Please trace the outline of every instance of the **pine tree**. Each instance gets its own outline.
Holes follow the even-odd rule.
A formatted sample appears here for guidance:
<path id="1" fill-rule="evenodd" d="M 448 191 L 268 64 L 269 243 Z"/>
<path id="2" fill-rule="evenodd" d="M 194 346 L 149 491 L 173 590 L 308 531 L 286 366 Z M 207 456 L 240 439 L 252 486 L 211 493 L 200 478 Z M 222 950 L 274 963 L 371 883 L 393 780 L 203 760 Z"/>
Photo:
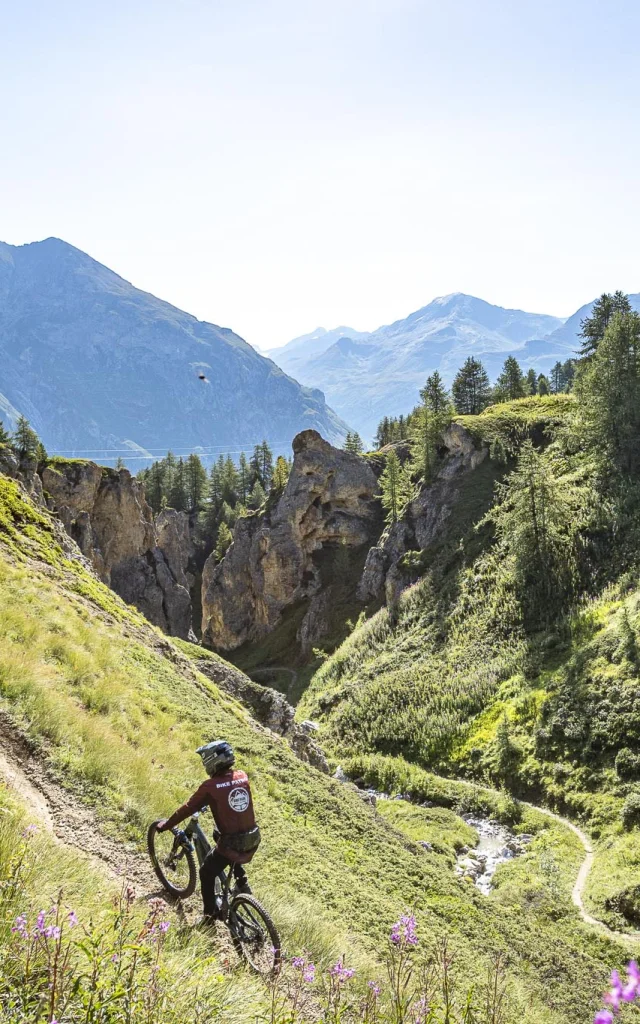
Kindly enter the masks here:
<path id="1" fill-rule="evenodd" d="M 43 449 L 39 438 L 37 434 L 30 425 L 28 420 L 24 416 L 20 416 L 17 422 L 16 429 L 12 437 L 11 445 L 16 455 L 21 459 L 27 459 L 38 460 L 42 455 Z"/>
<path id="2" fill-rule="evenodd" d="M 593 449 L 613 466 L 626 473 L 635 473 L 640 467 L 640 316 L 634 312 L 622 313 L 616 312 L 611 317 L 601 339 L 576 383 L 575 389 L 580 403 L 579 407 L 583 430 Z"/>
<path id="3" fill-rule="evenodd" d="M 475 415 L 479 413 L 489 404 L 491 392 L 489 378 L 481 362 L 469 356 L 454 378 L 452 390 L 456 411 L 461 414 L 468 415 Z"/>
<path id="4" fill-rule="evenodd" d="M 422 404 L 415 410 L 410 419 L 410 436 L 412 448 L 412 468 L 424 483 L 428 483 L 432 476 L 437 454 L 437 449 L 442 433 L 451 421 L 452 410 L 450 398 L 437 371 L 429 377 L 421 392 Z"/>
<path id="5" fill-rule="evenodd" d="M 375 445 L 378 450 L 384 447 L 389 443 L 391 438 L 390 429 L 390 421 L 388 416 L 385 416 L 378 426 L 375 438 Z"/>
<path id="6" fill-rule="evenodd" d="M 364 449 L 362 440 L 360 436 L 357 432 L 348 432 L 343 447 L 344 450 L 357 455 L 361 455 Z"/>
<path id="7" fill-rule="evenodd" d="M 218 562 L 222 560 L 232 542 L 233 538 L 232 532 L 226 522 L 222 521 L 219 526 L 215 550 L 215 557 Z"/>
<path id="8" fill-rule="evenodd" d="M 249 466 L 246 455 L 242 452 L 239 458 L 238 483 L 239 499 L 242 504 L 246 504 L 249 491 L 250 481 L 250 473 Z"/>
<path id="9" fill-rule="evenodd" d="M 164 495 L 165 497 L 164 481 L 165 471 L 163 459 L 152 464 L 148 473 L 145 483 L 145 492 L 146 498 L 153 511 L 156 513 L 160 512 Z"/>
<path id="10" fill-rule="evenodd" d="M 4 427 L 2 420 L 0 420 L 0 448 L 4 447 L 8 447 L 10 444 L 10 436 Z"/>
<path id="11" fill-rule="evenodd" d="M 584 340 L 579 354 L 585 359 L 590 359 L 595 354 L 609 324 L 615 314 L 627 315 L 633 312 L 628 297 L 623 292 L 618 290 L 612 295 L 604 292 L 594 304 L 590 317 L 582 319 L 580 335 Z"/>
<path id="12" fill-rule="evenodd" d="M 561 393 L 564 389 L 564 377 L 562 364 L 558 361 L 557 361 L 552 368 L 550 378 L 550 388 L 552 393 L 556 394 Z"/>
<path id="13" fill-rule="evenodd" d="M 449 394 L 445 388 L 441 376 L 437 370 L 427 378 L 425 386 L 421 389 L 420 394 L 423 404 L 436 416 L 443 414 L 449 410 L 450 404 L 450 398 Z"/>
<path id="14" fill-rule="evenodd" d="M 125 463 L 122 457 L 118 457 L 116 460 L 116 464 L 115 467 L 116 471 L 119 471 L 126 468 Z"/>
<path id="15" fill-rule="evenodd" d="M 263 505 L 266 500 L 266 493 L 259 480 L 256 480 L 250 493 L 247 503 L 247 507 L 251 509 L 258 509 Z"/>
<path id="16" fill-rule="evenodd" d="M 387 457 L 384 471 L 380 479 L 382 504 L 387 513 L 385 522 L 392 524 L 398 521 L 413 493 L 410 477 L 408 470 L 402 466 L 396 452 L 392 450 Z"/>
<path id="17" fill-rule="evenodd" d="M 187 459 L 185 470 L 185 481 L 188 512 L 199 514 L 204 505 L 205 497 L 207 486 L 207 474 L 199 456 L 193 452 Z"/>
<path id="18" fill-rule="evenodd" d="M 546 376 L 542 374 L 540 374 L 537 379 L 537 383 L 538 395 L 543 396 L 550 394 L 550 389 L 549 382 Z"/>
<path id="19" fill-rule="evenodd" d="M 173 476 L 171 490 L 168 496 L 168 500 L 169 506 L 177 511 L 186 511 L 188 506 L 188 498 L 185 466 L 182 458 L 180 458 L 177 463 Z"/>
<path id="20" fill-rule="evenodd" d="M 575 360 L 569 359 L 562 365 L 563 381 L 563 390 L 568 393 L 572 390 L 575 377 Z"/>
<path id="21" fill-rule="evenodd" d="M 222 493 L 223 499 L 233 506 L 237 503 L 240 491 L 238 472 L 231 457 L 227 456 L 224 460 L 219 461 L 222 486 Z"/>
<path id="22" fill-rule="evenodd" d="M 496 383 L 494 391 L 494 396 L 498 402 L 504 402 L 525 397 L 526 393 L 525 379 L 523 376 L 520 366 L 515 357 L 509 356 L 505 361 L 502 371 Z"/>
<path id="23" fill-rule="evenodd" d="M 264 489 L 268 491 L 270 487 L 273 474 L 273 454 L 266 440 L 263 440 L 261 447 L 261 482 Z"/>
<path id="24" fill-rule="evenodd" d="M 289 465 L 286 459 L 281 455 L 277 457 L 272 482 L 272 490 L 278 492 L 284 490 L 289 476 Z"/>
<path id="25" fill-rule="evenodd" d="M 533 396 L 538 393 L 538 384 L 536 372 L 533 367 L 528 370 L 526 377 L 526 394 Z"/>

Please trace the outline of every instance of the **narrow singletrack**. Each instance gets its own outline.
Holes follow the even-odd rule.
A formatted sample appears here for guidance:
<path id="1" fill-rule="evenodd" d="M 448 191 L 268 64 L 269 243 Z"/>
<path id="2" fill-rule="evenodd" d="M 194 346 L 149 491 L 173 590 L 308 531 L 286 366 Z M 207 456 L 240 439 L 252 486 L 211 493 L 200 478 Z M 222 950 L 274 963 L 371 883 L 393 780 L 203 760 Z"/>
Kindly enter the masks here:
<path id="1" fill-rule="evenodd" d="M 583 898 L 587 881 L 595 859 L 595 853 L 592 842 L 586 833 L 572 822 L 547 808 L 535 805 L 526 801 L 520 801 L 521 805 L 533 811 L 541 814 L 557 822 L 571 831 L 578 837 L 585 851 L 585 855 L 578 872 L 571 894 L 572 901 L 584 922 L 603 931 L 608 935 L 619 940 L 636 942 L 640 941 L 640 931 L 620 932 L 611 928 L 603 922 L 592 916 L 585 908 Z M 496 790 L 483 786 L 476 786 L 476 788 L 494 795 L 499 795 Z M 469 780 L 457 780 L 468 785 Z"/>

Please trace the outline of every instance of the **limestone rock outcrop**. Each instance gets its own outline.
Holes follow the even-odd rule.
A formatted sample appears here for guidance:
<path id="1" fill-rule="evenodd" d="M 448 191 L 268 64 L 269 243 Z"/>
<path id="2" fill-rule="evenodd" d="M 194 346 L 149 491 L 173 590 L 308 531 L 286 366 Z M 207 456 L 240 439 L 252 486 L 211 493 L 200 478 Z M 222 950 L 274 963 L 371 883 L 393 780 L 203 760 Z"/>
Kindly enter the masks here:
<path id="1" fill-rule="evenodd" d="M 378 544 L 369 550 L 357 593 L 358 598 L 364 602 L 383 599 L 390 605 L 411 580 L 399 567 L 400 558 L 409 551 L 425 549 L 442 535 L 452 511 L 459 498 L 459 486 L 463 477 L 477 468 L 488 456 L 487 445 L 477 448 L 469 431 L 457 422 L 452 422 L 442 436 L 442 457 L 439 471 L 431 484 L 423 488 L 410 505 L 404 518 L 383 534 Z"/>
<path id="2" fill-rule="evenodd" d="M 186 638 L 191 630 L 190 580 L 186 573 L 189 556 L 189 524 L 187 515 L 169 510 L 161 514 L 155 524 L 152 511 L 145 499 L 143 486 L 126 469 L 111 470 L 86 461 L 53 463 L 42 471 L 42 483 L 49 507 L 56 512 L 66 530 L 93 566 L 98 576 L 127 602 L 134 605 L 152 622 L 168 633 Z"/>
<path id="3" fill-rule="evenodd" d="M 332 447 L 313 429 L 297 434 L 293 443 L 294 459 L 289 479 L 280 497 L 264 511 L 239 519 L 235 526 L 233 542 L 223 560 L 217 566 L 212 555 L 205 564 L 202 588 L 203 618 L 203 642 L 219 650 L 233 650 L 248 640 L 256 640 L 275 628 L 285 611 L 304 602 L 307 606 L 298 641 L 309 647 L 322 633 L 326 620 L 321 575 L 322 556 L 327 550 L 362 549 L 376 542 L 382 528 L 378 478 L 367 459 Z"/>

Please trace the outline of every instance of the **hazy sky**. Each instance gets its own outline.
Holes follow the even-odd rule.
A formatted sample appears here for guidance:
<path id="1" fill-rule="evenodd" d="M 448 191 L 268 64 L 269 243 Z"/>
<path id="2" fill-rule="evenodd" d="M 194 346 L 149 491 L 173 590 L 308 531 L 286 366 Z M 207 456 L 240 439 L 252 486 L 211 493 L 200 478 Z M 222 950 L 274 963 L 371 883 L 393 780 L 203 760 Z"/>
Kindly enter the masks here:
<path id="1" fill-rule="evenodd" d="M 637 127 L 640 86 L 640 6 L 636 1 L 494 0 L 161 0 L 24 0 L 0 5 L 0 239 L 16 244 L 57 234 L 130 280 L 202 318 L 229 327 L 264 348 L 323 325 L 370 329 L 406 315 L 438 295 L 461 290 L 501 304 L 565 316 L 604 289 L 640 290 L 640 144 Z"/>

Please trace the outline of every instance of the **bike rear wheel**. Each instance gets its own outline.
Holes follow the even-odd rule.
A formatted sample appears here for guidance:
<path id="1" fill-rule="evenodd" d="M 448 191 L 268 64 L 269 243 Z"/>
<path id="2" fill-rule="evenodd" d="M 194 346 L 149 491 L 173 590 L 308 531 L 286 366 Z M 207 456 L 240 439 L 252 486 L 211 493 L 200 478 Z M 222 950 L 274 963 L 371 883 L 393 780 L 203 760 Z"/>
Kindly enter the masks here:
<path id="1" fill-rule="evenodd" d="M 274 974 L 279 970 L 281 962 L 281 941 L 276 928 L 269 914 L 257 899 L 251 895 L 240 893 L 233 897 L 229 907 L 228 925 L 236 950 L 254 970 L 262 975 Z"/>
<path id="2" fill-rule="evenodd" d="M 153 822 L 149 827 L 147 837 L 149 855 L 156 875 L 165 889 L 175 897 L 184 899 L 192 895 L 196 888 L 197 874 L 195 861 L 193 852 L 187 849 L 171 831 L 161 832 L 157 830 L 157 822 Z"/>

